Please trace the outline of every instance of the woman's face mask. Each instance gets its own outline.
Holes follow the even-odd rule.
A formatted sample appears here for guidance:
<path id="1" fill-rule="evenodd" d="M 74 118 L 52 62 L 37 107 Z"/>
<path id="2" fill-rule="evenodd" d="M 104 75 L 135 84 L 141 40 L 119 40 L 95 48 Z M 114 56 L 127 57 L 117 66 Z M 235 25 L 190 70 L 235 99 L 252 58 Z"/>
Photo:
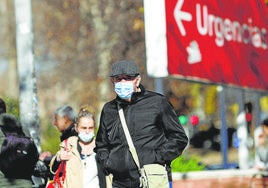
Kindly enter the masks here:
<path id="1" fill-rule="evenodd" d="M 92 141 L 94 137 L 94 132 L 91 132 L 87 134 L 86 132 L 80 132 L 78 135 L 79 139 L 85 143 L 88 143 Z"/>
<path id="2" fill-rule="evenodd" d="M 134 92 L 133 83 L 131 82 L 116 82 L 114 86 L 114 89 L 117 95 L 122 99 L 130 99 L 132 95 Z"/>

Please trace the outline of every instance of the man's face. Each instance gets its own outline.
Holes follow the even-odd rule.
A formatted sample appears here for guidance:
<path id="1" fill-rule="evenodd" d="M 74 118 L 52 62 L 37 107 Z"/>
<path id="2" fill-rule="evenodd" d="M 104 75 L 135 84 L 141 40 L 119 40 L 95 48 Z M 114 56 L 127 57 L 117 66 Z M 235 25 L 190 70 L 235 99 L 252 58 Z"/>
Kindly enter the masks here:
<path id="1" fill-rule="evenodd" d="M 119 76 L 112 77 L 111 80 L 113 84 L 120 82 L 131 82 L 133 83 L 134 91 L 136 91 L 136 90 L 139 85 L 141 80 L 140 76 L 136 75 L 117 75 Z"/>
<path id="2" fill-rule="evenodd" d="M 56 115 L 54 116 L 54 120 L 53 124 L 57 127 L 60 132 L 64 131 L 67 127 L 68 129 L 67 125 L 68 127 L 67 123 L 68 121 L 66 117 L 66 116 L 61 117 L 61 116 Z"/>

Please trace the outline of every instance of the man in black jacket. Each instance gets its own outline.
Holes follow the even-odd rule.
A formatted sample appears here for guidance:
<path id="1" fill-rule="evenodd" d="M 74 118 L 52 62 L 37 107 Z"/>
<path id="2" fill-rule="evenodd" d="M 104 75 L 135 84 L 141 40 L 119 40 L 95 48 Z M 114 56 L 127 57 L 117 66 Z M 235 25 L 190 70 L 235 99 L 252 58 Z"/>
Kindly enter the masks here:
<path id="1" fill-rule="evenodd" d="M 128 149 L 128 146 L 119 117 L 118 110 L 119 106 L 123 108 L 126 122 L 134 144 L 137 151 L 141 168 L 144 164 L 157 164 L 166 165 L 169 173 L 169 181 L 173 181 L 171 179 L 170 162 L 181 154 L 188 143 L 188 139 L 183 128 L 178 121 L 177 115 L 166 97 L 160 94 L 146 90 L 140 83 L 141 77 L 137 65 L 131 61 L 120 61 L 112 65 L 112 70 L 110 76 L 117 97 L 104 105 L 101 114 L 99 129 L 97 134 L 95 151 L 107 174 L 113 174 L 113 188 L 135 188 L 140 187 L 140 175 L 137 167 Z"/>

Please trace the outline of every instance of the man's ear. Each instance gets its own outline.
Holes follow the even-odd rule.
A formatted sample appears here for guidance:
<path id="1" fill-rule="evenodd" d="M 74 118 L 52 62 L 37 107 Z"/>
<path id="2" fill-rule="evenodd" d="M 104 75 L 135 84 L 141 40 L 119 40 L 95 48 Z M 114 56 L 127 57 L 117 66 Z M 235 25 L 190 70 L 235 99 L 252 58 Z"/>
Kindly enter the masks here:
<path id="1" fill-rule="evenodd" d="M 141 80 L 141 76 L 139 74 L 136 79 L 136 84 L 135 82 L 137 89 L 139 87 Z"/>
<path id="2" fill-rule="evenodd" d="M 114 86 L 114 82 L 112 76 L 110 79 L 110 81 Z"/>

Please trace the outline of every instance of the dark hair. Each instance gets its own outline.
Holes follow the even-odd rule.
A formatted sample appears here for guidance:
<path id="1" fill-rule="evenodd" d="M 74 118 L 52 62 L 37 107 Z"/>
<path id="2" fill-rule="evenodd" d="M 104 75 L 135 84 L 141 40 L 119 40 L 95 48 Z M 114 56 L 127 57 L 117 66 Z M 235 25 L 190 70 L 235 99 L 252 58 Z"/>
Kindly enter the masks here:
<path id="1" fill-rule="evenodd" d="M 0 168 L 3 173 L 7 178 L 23 179 L 30 179 L 33 174 L 35 165 L 38 160 L 38 152 L 37 148 L 34 143 L 33 140 L 28 137 L 23 136 L 7 135 L 2 145 L 0 156 Z"/>
<path id="2" fill-rule="evenodd" d="M 1 128 L 5 135 L 9 134 L 18 135 L 26 135 L 23 132 L 22 126 L 21 125 L 17 118 L 12 114 L 3 113 L 0 117 L 0 124 Z"/>
<path id="3" fill-rule="evenodd" d="M 1 97 L 0 100 L 0 114 L 5 113 L 6 113 L 6 105 L 3 99 Z"/>
<path id="4" fill-rule="evenodd" d="M 264 125 L 268 127 L 268 118 L 263 120 L 262 125 Z"/>

